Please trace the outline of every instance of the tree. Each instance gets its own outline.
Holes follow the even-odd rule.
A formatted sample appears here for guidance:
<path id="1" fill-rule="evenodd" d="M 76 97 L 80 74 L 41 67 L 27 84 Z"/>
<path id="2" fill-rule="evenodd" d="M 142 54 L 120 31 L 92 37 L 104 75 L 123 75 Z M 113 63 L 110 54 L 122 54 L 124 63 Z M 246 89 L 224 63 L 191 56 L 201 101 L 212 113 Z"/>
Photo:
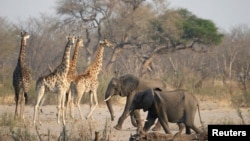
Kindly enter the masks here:
<path id="1" fill-rule="evenodd" d="M 109 18 L 111 16 L 113 7 L 115 3 L 115 0 L 106 0 L 108 1 L 98 0 L 61 0 L 58 2 L 57 9 L 57 13 L 62 16 L 62 27 L 70 28 L 72 32 L 78 33 L 81 32 L 85 34 L 85 37 L 87 41 L 85 43 L 85 49 L 87 58 L 85 59 L 90 60 L 92 52 L 89 50 L 89 46 L 92 40 L 90 39 L 94 36 L 95 36 L 97 41 L 94 40 L 95 44 L 95 46 L 97 46 L 97 42 L 102 38 L 103 38 L 102 31 L 102 26 L 103 22 Z M 95 34 L 93 35 L 91 37 L 91 34 Z M 96 50 L 96 47 L 93 49 Z"/>
<path id="2" fill-rule="evenodd" d="M 15 66 L 17 59 L 15 59 L 18 54 L 20 50 L 20 40 L 18 39 L 18 35 L 20 35 L 20 32 L 17 32 L 17 28 L 10 22 L 6 18 L 0 17 L 0 81 L 4 81 L 4 79 L 12 76 L 12 74 L 8 72 L 12 71 L 12 66 Z"/>
<path id="3" fill-rule="evenodd" d="M 32 68 L 32 78 L 36 80 L 36 78 L 42 75 L 48 74 L 50 71 L 50 67 L 53 69 L 60 63 L 64 48 L 67 41 L 66 37 L 70 32 L 66 29 L 61 28 L 59 18 L 54 16 L 49 16 L 45 14 L 41 14 L 40 16 L 36 17 L 31 17 L 26 21 L 22 21 L 16 25 L 19 29 L 23 29 L 24 30 L 30 34 L 30 37 L 28 41 L 27 53 L 26 57 L 27 59 L 27 63 L 30 68 Z M 19 40 L 18 43 L 20 42 Z"/>
<path id="4" fill-rule="evenodd" d="M 116 46 L 113 52 L 109 61 L 106 66 L 106 69 L 111 70 L 122 52 L 124 53 L 124 50 L 131 50 L 136 49 L 141 47 L 142 45 L 147 44 L 146 33 L 147 35 L 147 27 L 148 21 L 154 17 L 155 16 L 149 5 L 143 5 L 142 0 L 138 0 L 137 5 L 133 5 L 134 3 L 125 0 L 118 3 L 114 11 L 115 15 L 115 16 L 110 19 L 106 22 L 105 23 L 104 28 L 105 26 L 104 34 L 109 35 L 109 37 L 113 39 L 113 40 L 116 44 Z"/>
<path id="5" fill-rule="evenodd" d="M 186 9 L 168 9 L 163 0 L 154 0 L 150 2 L 147 2 L 143 0 L 121 0 L 123 1 L 111 0 L 104 1 L 98 0 L 90 1 L 86 0 L 80 1 L 63 1 L 61 0 L 58 5 L 57 10 L 58 14 L 62 16 L 64 26 L 67 27 L 72 28 L 72 31 L 84 31 L 87 41 L 85 45 L 87 55 L 89 59 L 91 53 L 88 47 L 91 42 L 91 37 L 98 40 L 103 37 L 111 38 L 116 46 L 106 67 L 106 69 L 111 70 L 116 63 L 124 49 L 129 49 L 134 52 L 134 54 L 142 63 L 142 70 L 141 68 L 142 75 L 147 73 L 149 70 L 153 70 L 153 63 L 154 58 L 160 55 L 179 50 L 190 49 L 197 52 L 205 52 L 207 48 L 220 43 L 222 39 L 222 34 L 219 34 L 216 27 L 212 21 L 199 18 L 194 15 Z M 162 12 L 158 11 L 157 7 L 166 10 Z"/>
<path id="6" fill-rule="evenodd" d="M 143 67 L 143 71 L 145 74 L 153 60 L 153 58 L 161 54 L 164 54 L 178 50 L 189 49 L 196 52 L 204 52 L 208 49 L 205 49 L 214 45 L 218 45 L 222 41 L 223 35 L 219 33 L 215 25 L 212 21 L 199 18 L 194 15 L 186 9 L 179 9 L 177 10 L 171 10 L 167 11 L 162 15 L 159 16 L 150 22 L 149 31 L 149 38 L 154 41 L 155 44 L 162 45 L 160 46 L 156 46 L 154 50 L 149 57 L 145 59 Z"/>

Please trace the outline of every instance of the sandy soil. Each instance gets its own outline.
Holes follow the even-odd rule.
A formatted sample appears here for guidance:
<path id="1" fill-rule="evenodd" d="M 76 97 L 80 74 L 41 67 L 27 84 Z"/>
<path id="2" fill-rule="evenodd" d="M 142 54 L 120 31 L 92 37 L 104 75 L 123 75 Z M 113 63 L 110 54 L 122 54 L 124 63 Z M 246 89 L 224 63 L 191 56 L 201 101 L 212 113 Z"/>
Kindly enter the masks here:
<path id="1" fill-rule="evenodd" d="M 93 114 L 93 120 L 81 120 L 78 112 L 76 107 L 75 110 L 75 119 L 67 119 L 66 124 L 66 132 L 68 136 L 76 138 L 80 138 L 82 136 L 91 136 L 91 132 L 94 139 L 94 132 L 96 131 L 100 132 L 101 138 L 106 125 L 108 133 L 109 139 L 112 141 L 128 141 L 130 136 L 136 133 L 136 128 L 131 125 L 130 118 L 126 119 L 123 125 L 123 129 L 119 131 L 113 128 L 116 124 L 119 117 L 123 111 L 124 104 L 118 104 L 118 103 L 114 105 L 113 104 L 116 116 L 115 121 L 111 122 L 110 119 L 110 115 L 107 108 L 105 104 L 100 104 L 96 109 Z M 250 108 L 242 108 L 240 109 L 243 119 L 241 119 L 236 109 L 232 108 L 229 106 L 207 100 L 200 100 L 200 107 L 202 120 L 203 120 L 205 125 L 212 124 L 240 124 L 244 121 L 245 124 L 250 124 Z M 63 129 L 62 126 L 57 124 L 56 114 L 57 110 L 55 105 L 47 105 L 43 107 L 43 112 L 40 117 L 42 124 L 37 127 L 39 134 L 46 136 L 49 130 L 53 140 L 54 139 L 58 138 Z M 25 111 L 26 118 L 24 123 L 26 124 L 29 131 L 35 134 L 36 130 L 32 123 L 33 123 L 33 106 L 27 105 Z M 0 105 L 0 115 L 7 113 L 14 113 L 14 105 Z M 89 111 L 89 105 L 83 103 L 81 106 L 84 116 L 86 116 Z M 177 125 L 173 123 L 170 123 L 170 129 L 174 132 L 178 131 Z M 196 114 L 195 123 L 199 128 L 201 125 L 199 121 L 198 114 Z M 141 111 L 142 117 L 145 118 L 147 113 Z M 163 132 L 163 130 L 159 132 Z"/>

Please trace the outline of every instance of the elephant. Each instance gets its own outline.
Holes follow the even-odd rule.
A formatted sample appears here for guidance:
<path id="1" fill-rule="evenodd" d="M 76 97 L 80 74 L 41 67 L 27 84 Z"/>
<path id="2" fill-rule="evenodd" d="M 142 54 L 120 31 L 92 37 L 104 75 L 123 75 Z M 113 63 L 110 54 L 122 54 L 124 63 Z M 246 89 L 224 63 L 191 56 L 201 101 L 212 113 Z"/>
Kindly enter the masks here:
<path id="1" fill-rule="evenodd" d="M 201 134 L 201 130 L 197 128 L 194 124 L 194 118 L 198 108 L 198 110 L 200 121 L 202 124 L 200 113 L 198 101 L 194 96 L 185 92 L 185 90 L 181 89 L 174 90 L 172 91 L 168 91 L 157 88 L 154 89 L 150 88 L 142 92 L 139 92 L 135 95 L 133 100 L 131 104 L 129 112 L 132 113 L 134 110 L 143 109 L 144 112 L 148 111 L 146 121 L 144 124 L 143 130 L 141 124 L 138 120 L 137 123 L 139 127 L 138 126 L 138 131 L 143 132 L 141 133 L 147 132 L 154 123 L 157 118 L 164 130 L 166 134 L 171 134 L 171 132 L 168 125 L 168 122 L 177 123 L 179 127 L 179 132 L 176 133 L 180 135 L 184 128 L 185 125 L 186 129 L 186 134 L 191 134 L 191 132 L 190 128 L 194 130 L 197 134 Z"/>
<path id="2" fill-rule="evenodd" d="M 115 117 L 114 114 L 112 105 L 112 101 L 111 97 L 116 96 L 114 95 L 119 95 L 122 97 L 126 97 L 126 104 L 124 110 L 122 114 L 119 118 L 117 125 L 114 126 L 115 129 L 120 130 L 122 129 L 122 125 L 125 119 L 130 115 L 129 112 L 129 108 L 136 93 L 141 92 L 149 88 L 154 88 L 159 87 L 163 89 L 167 87 L 166 83 L 163 80 L 159 79 L 145 79 L 139 78 L 131 74 L 126 74 L 124 75 L 119 77 L 117 76 L 113 77 L 110 81 L 107 88 L 105 95 L 105 101 L 111 116 L 111 120 L 113 121 Z M 137 127 L 137 125 L 136 121 L 134 117 L 135 115 L 139 120 L 140 118 L 140 111 L 138 110 L 134 110 L 133 114 L 131 114 L 131 122 L 133 126 Z M 156 125 L 155 130 L 159 129 L 160 123 L 159 123 L 157 124 Z"/>

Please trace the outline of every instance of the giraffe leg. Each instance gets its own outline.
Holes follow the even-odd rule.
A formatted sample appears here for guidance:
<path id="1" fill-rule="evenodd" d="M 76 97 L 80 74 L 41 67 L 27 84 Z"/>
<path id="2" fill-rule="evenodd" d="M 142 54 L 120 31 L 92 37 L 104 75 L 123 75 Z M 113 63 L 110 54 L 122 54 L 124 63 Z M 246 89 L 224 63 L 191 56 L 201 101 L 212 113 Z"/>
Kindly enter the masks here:
<path id="1" fill-rule="evenodd" d="M 23 118 L 25 121 L 25 107 L 27 103 L 27 92 L 25 92 L 24 95 L 23 109 Z"/>
<path id="2" fill-rule="evenodd" d="M 72 96 L 73 92 L 71 90 L 71 95 L 69 97 L 69 103 L 70 113 L 70 117 L 73 118 L 74 118 L 74 110 L 73 97 Z"/>
<path id="3" fill-rule="evenodd" d="M 70 105 L 71 111 L 70 109 L 71 114 L 71 118 L 75 119 L 74 118 L 74 101 L 76 92 L 74 88 L 74 84 L 72 84 L 71 87 L 71 100 Z"/>
<path id="4" fill-rule="evenodd" d="M 81 99 L 84 93 L 84 90 L 80 88 L 77 88 L 76 91 L 77 96 L 76 99 L 76 104 L 80 115 L 82 120 L 84 119 L 83 116 L 83 115 L 81 111 L 80 106 Z"/>
<path id="5" fill-rule="evenodd" d="M 65 103 L 66 104 L 65 109 L 66 107 L 65 112 L 65 118 L 67 118 L 67 114 L 68 108 L 70 104 L 71 98 L 71 90 L 69 89 L 66 93 L 65 97 L 66 95 Z"/>
<path id="6" fill-rule="evenodd" d="M 44 102 L 46 98 L 46 95 L 44 95 L 41 99 L 39 104 L 37 116 L 40 126 L 42 123 L 40 119 L 40 114 L 44 112 L 43 111 L 41 107 L 42 107 Z"/>
<path id="7" fill-rule="evenodd" d="M 67 112 L 69 108 L 70 118 L 74 118 L 74 108 L 73 110 L 74 107 L 72 95 L 73 93 L 71 89 L 67 92 L 67 93 L 65 101 L 66 101 L 65 118 L 67 118 Z"/>
<path id="8" fill-rule="evenodd" d="M 22 85 L 23 83 L 23 91 L 21 97 L 21 109 L 20 114 L 21 112 L 21 117 L 24 121 L 25 119 L 25 105 L 27 104 L 28 100 L 28 92 L 30 88 L 29 83 L 30 82 L 23 81 Z"/>
<path id="9" fill-rule="evenodd" d="M 63 91 L 61 98 L 62 98 L 61 101 L 61 110 L 62 114 L 60 115 L 62 115 L 61 119 L 62 117 L 62 122 L 64 126 L 66 125 L 65 118 L 65 113 L 66 115 L 65 108 L 65 98 L 66 96 L 64 92 Z"/>
<path id="10" fill-rule="evenodd" d="M 20 99 L 20 116 L 24 121 L 24 114 L 25 100 L 24 93 L 23 91 Z"/>
<path id="11" fill-rule="evenodd" d="M 19 101 L 19 113 L 18 117 L 21 118 L 22 116 L 22 96 L 21 94 Z"/>
<path id="12" fill-rule="evenodd" d="M 58 112 L 57 115 L 57 123 L 60 124 L 60 119 L 62 115 L 63 117 L 62 113 L 63 115 L 62 110 L 62 105 L 65 105 L 63 104 L 65 103 L 61 104 L 63 98 L 62 97 L 63 95 L 61 91 L 59 91 L 59 93 L 57 97 L 58 104 L 57 105 Z"/>
<path id="13" fill-rule="evenodd" d="M 83 116 L 83 115 L 80 108 L 80 103 L 81 99 L 82 98 L 78 99 L 77 103 L 77 107 L 82 120 L 84 119 Z"/>
<path id="14" fill-rule="evenodd" d="M 16 88 L 18 89 L 15 89 L 15 103 L 16 101 L 15 109 L 14 118 L 15 120 L 18 115 L 18 109 L 19 99 L 20 89 Z"/>
<path id="15" fill-rule="evenodd" d="M 38 88 L 37 91 L 38 95 L 37 98 L 37 102 L 34 108 L 33 123 L 35 126 L 36 122 L 37 111 L 40 112 L 39 110 L 40 106 L 41 98 L 42 100 L 45 91 L 45 87 L 42 83 L 42 85 L 37 87 Z M 38 84 L 39 86 L 39 83 Z"/>
<path id="16" fill-rule="evenodd" d="M 95 105 L 93 106 L 95 107 L 92 106 L 93 102 L 91 99 L 91 109 L 87 117 L 87 119 L 91 117 L 93 113 L 93 112 L 98 105 L 97 93 L 95 89 L 93 92 L 92 90 L 92 97 L 91 95 L 92 99 L 94 98 Z"/>
<path id="17" fill-rule="evenodd" d="M 92 115 L 90 113 L 92 111 L 93 107 L 93 92 L 91 91 L 89 91 L 89 95 L 90 107 L 90 112 L 89 113 L 86 117 L 86 119 L 92 119 Z"/>

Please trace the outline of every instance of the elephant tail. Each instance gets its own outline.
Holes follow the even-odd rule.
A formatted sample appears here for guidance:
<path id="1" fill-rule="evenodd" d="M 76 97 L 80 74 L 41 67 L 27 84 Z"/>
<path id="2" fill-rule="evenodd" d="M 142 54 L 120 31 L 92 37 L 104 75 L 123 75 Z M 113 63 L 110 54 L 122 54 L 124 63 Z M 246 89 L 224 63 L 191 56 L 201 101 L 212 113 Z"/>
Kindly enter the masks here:
<path id="1" fill-rule="evenodd" d="M 205 126 L 204 127 L 204 123 L 201 119 L 201 115 L 200 112 L 199 103 L 197 103 L 198 112 L 200 121 L 202 128 L 203 130 Z"/>

